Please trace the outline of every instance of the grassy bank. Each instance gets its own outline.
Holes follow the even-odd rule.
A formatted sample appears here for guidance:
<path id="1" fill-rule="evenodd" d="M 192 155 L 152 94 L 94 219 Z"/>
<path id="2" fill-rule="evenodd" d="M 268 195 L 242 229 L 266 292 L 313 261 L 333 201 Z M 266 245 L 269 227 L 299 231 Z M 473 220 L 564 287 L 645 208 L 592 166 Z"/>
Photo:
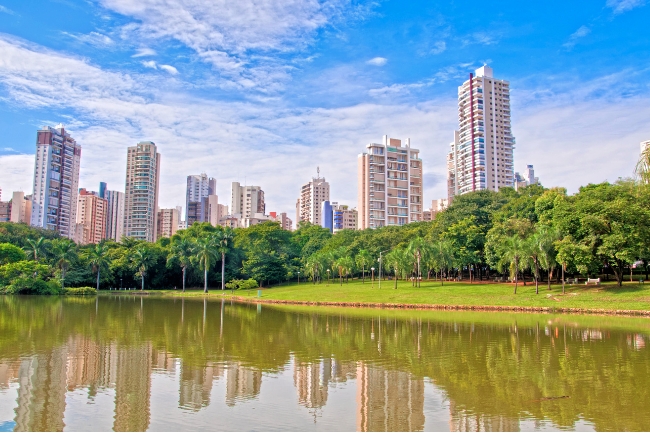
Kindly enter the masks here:
<path id="1" fill-rule="evenodd" d="M 562 294 L 561 285 L 552 285 L 550 292 L 545 285 L 540 285 L 540 294 L 535 294 L 534 284 L 519 285 L 517 295 L 513 294 L 514 285 L 510 284 L 487 283 L 445 282 L 444 286 L 435 281 L 423 281 L 420 288 L 413 288 L 410 282 L 399 282 L 395 291 L 393 281 L 383 281 L 380 289 L 377 280 L 374 285 L 367 281 L 364 285 L 361 281 L 355 280 L 341 285 L 337 282 L 317 284 L 306 282 L 299 285 L 294 283 L 262 289 L 262 300 L 309 302 L 363 303 L 376 304 L 408 304 L 454 306 L 534 307 L 620 310 L 650 310 L 650 284 L 641 285 L 636 282 L 627 282 L 620 288 L 613 282 L 605 282 L 602 286 L 566 285 L 566 294 Z M 179 291 L 148 292 L 164 296 L 204 296 L 201 291 L 190 290 L 184 294 Z M 235 296 L 246 298 L 253 298 L 257 296 L 257 289 L 236 291 Z M 232 296 L 230 291 L 211 290 L 210 296 Z"/>

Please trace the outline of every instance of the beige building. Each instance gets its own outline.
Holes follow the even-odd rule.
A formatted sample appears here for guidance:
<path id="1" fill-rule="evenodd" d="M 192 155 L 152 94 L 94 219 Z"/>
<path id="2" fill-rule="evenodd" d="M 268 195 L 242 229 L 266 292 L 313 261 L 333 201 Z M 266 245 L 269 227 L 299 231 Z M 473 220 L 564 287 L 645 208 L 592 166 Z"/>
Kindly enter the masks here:
<path id="1" fill-rule="evenodd" d="M 105 237 L 105 228 L 108 204 L 106 199 L 101 198 L 94 192 L 87 191 L 86 189 L 81 189 L 78 195 L 78 199 L 76 217 L 76 222 L 75 241 L 79 244 L 96 244 L 101 242 Z"/>
<path id="2" fill-rule="evenodd" d="M 401 140 L 390 138 L 385 135 L 382 144 L 372 143 L 367 145 L 367 152 L 358 156 L 358 229 L 375 228 L 386 226 L 400 226 L 417 221 L 423 221 L 423 198 L 422 161 L 419 157 L 419 150 L 411 148 L 409 138 L 403 145 Z"/>
<path id="3" fill-rule="evenodd" d="M 279 222 L 281 227 L 285 230 L 292 231 L 293 227 L 293 221 L 288 217 L 286 212 L 280 213 L 274 212 L 270 212 L 269 216 L 270 216 L 271 220 L 278 222 Z"/>
<path id="4" fill-rule="evenodd" d="M 201 211 L 202 217 L 201 221 L 205 222 L 209 222 L 211 225 L 215 226 L 219 225 L 219 221 L 224 217 L 228 215 L 228 205 L 219 204 L 218 195 L 209 195 L 202 198 L 201 205 Z"/>
<path id="5" fill-rule="evenodd" d="M 432 200 L 431 211 L 431 220 L 435 219 L 436 215 L 441 212 L 447 209 L 449 205 L 449 199 L 447 198 L 442 198 L 438 199 Z"/>
<path id="6" fill-rule="evenodd" d="M 265 204 L 264 191 L 258 186 L 241 186 L 239 182 L 233 182 L 231 189 L 231 204 L 230 211 L 232 215 L 241 215 L 241 217 L 250 217 L 257 213 L 264 214 L 265 212 Z"/>
<path id="7" fill-rule="evenodd" d="M 323 221 L 322 210 L 322 203 L 330 200 L 330 185 L 324 178 L 320 178 L 320 171 L 318 168 L 318 175 L 309 182 L 305 184 L 301 187 L 300 196 L 296 205 L 296 225 L 301 221 L 307 221 L 315 225 L 322 225 Z"/>
<path id="8" fill-rule="evenodd" d="M 508 81 L 494 79 L 492 67 L 482 66 L 458 88 L 458 102 L 459 130 L 454 132 L 454 140 L 451 144 L 447 160 L 448 170 L 448 198 L 474 191 L 485 190 L 497 191 L 502 187 L 514 187 L 513 153 L 515 141 L 511 129 L 510 90 Z"/>
<path id="9" fill-rule="evenodd" d="M 124 220 L 124 236 L 146 241 L 153 242 L 157 239 L 157 223 L 160 170 L 160 163 L 161 157 L 154 142 L 146 141 L 128 148 L 125 193 Z"/>
<path id="10" fill-rule="evenodd" d="M 27 196 L 21 191 L 13 192 L 12 197 L 11 204 L 11 212 L 10 221 L 16 223 L 24 223 L 29 224 L 31 217 L 32 204 L 31 200 L 31 196 Z"/>
<path id="11" fill-rule="evenodd" d="M 160 209 L 158 213 L 157 222 L 158 225 L 157 230 L 157 238 L 159 239 L 165 237 L 169 238 L 177 232 L 180 218 L 179 212 L 177 208 L 170 209 Z"/>

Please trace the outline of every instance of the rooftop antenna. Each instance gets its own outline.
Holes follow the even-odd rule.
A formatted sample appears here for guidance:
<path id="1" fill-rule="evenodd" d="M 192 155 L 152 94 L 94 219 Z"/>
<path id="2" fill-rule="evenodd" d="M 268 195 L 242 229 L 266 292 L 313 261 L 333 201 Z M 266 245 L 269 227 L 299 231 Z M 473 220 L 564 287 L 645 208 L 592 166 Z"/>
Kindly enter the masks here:
<path id="1" fill-rule="evenodd" d="M 317 167 L 317 178 L 320 179 L 320 169 L 321 168 Z"/>

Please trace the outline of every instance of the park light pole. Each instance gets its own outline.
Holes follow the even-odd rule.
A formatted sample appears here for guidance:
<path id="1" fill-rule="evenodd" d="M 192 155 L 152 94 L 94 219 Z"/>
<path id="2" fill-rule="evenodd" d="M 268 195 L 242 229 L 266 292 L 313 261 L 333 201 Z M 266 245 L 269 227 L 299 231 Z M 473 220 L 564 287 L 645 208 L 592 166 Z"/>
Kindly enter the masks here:
<path id="1" fill-rule="evenodd" d="M 372 284 L 372 288 L 374 288 L 374 273 L 375 269 L 373 266 L 371 269 L 372 274 L 371 279 Z"/>
<path id="2" fill-rule="evenodd" d="M 382 254 L 385 252 L 389 251 L 389 249 L 385 250 L 380 252 L 379 263 L 379 290 L 381 287 L 382 269 Z"/>
<path id="3" fill-rule="evenodd" d="M 330 279 L 330 271 L 331 273 L 330 269 L 327 269 L 328 280 L 328 284 L 327 284 L 329 287 Z"/>
<path id="4" fill-rule="evenodd" d="M 297 271 L 298 277 L 298 286 L 300 283 L 300 271 Z"/>

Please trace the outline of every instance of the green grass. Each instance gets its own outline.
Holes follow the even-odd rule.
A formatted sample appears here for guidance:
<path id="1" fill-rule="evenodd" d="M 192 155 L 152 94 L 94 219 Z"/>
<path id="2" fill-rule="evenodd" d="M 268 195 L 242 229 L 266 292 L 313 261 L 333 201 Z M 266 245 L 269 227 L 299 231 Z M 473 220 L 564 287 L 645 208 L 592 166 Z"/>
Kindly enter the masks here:
<path id="1" fill-rule="evenodd" d="M 540 286 L 540 294 L 535 294 L 534 284 L 519 285 L 517 294 L 513 294 L 514 284 L 450 282 L 441 283 L 433 281 L 423 281 L 420 288 L 412 287 L 410 282 L 398 282 L 397 289 L 394 289 L 394 281 L 382 281 L 381 290 L 376 280 L 373 286 L 368 280 L 364 285 L 361 281 L 355 280 L 341 285 L 337 282 L 318 284 L 307 282 L 298 285 L 294 283 L 262 290 L 264 299 L 318 302 L 385 303 L 408 304 L 431 304 L 455 306 L 492 306 L 537 307 L 625 310 L 650 310 L 650 285 L 639 285 L 638 282 L 626 283 L 621 288 L 612 282 L 607 282 L 600 286 L 566 285 L 566 294 L 562 295 L 561 285 L 553 285 L 549 292 L 545 284 Z M 257 295 L 257 290 L 236 291 L 238 296 L 253 297 Z"/>

